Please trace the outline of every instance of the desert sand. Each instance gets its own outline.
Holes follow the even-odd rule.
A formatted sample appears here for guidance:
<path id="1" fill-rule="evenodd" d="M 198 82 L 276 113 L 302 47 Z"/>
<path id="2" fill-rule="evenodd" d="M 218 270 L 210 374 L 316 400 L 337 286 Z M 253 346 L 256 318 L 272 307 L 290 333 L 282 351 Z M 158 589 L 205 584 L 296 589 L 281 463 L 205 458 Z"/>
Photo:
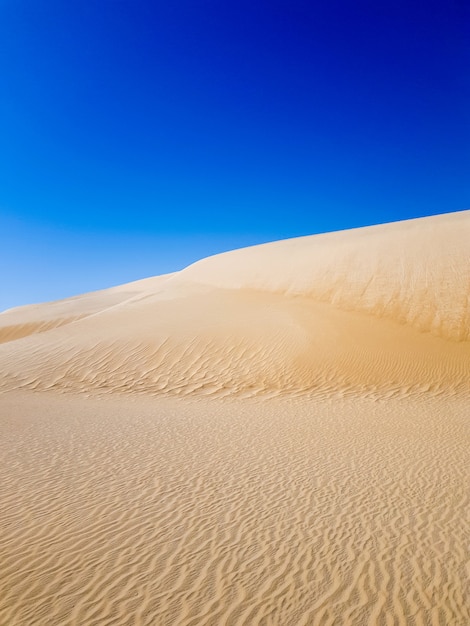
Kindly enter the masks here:
<path id="1" fill-rule="evenodd" d="M 182 271 L 60 301 L 11 309 L 0 315 L 0 625 L 7 625 L 330 625 L 466 625 L 470 623 L 470 445 L 470 210 L 451 214 L 265 244 L 203 259 Z"/>

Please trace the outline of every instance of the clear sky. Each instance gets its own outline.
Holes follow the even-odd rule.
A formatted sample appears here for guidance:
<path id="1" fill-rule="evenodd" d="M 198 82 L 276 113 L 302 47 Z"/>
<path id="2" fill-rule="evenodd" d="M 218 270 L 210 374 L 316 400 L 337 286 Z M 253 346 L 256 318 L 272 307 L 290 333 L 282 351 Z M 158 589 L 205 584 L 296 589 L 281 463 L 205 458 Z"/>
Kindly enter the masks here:
<path id="1" fill-rule="evenodd" d="M 198 0 L 0 0 L 0 308 L 67 296 L 173 270 L 214 252 L 276 239 L 465 209 L 470 206 L 470 14 L 466 0 L 335 0 L 321 1 Z"/>

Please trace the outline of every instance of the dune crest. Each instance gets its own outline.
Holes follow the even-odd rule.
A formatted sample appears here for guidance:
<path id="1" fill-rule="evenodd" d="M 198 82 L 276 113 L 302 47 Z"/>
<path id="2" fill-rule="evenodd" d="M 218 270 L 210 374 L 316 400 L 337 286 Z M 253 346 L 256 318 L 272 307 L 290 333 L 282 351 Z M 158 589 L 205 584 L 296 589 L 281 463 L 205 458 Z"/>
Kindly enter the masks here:
<path id="1" fill-rule="evenodd" d="M 220 288 L 249 289 L 306 297 L 330 303 L 346 311 L 352 310 L 390 319 L 445 338 L 464 341 L 470 338 L 470 210 L 455 213 L 275 242 L 234 251 L 201 260 L 181 272 L 180 277 Z"/>
<path id="2" fill-rule="evenodd" d="M 453 214 L 277 242 L 209 257 L 176 274 L 149 279 L 58 302 L 15 309 L 0 315 L 0 365 L 3 389 L 17 388 L 122 391 L 178 395 L 265 395 L 355 392 L 402 394 L 425 391 L 439 393 L 469 389 L 470 337 L 470 211 Z"/>

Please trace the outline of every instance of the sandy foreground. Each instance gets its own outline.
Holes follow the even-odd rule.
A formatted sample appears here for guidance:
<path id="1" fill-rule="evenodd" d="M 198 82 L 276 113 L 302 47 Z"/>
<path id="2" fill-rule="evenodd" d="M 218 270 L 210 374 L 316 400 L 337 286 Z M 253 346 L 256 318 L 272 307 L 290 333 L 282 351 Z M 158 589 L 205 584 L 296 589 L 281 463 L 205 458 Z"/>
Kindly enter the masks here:
<path id="1" fill-rule="evenodd" d="M 0 625 L 236 625 L 470 625 L 470 436 L 470 211 L 453 214 L 273 243 L 210 257 L 180 272 L 56 302 L 12 309 L 0 315 Z"/>

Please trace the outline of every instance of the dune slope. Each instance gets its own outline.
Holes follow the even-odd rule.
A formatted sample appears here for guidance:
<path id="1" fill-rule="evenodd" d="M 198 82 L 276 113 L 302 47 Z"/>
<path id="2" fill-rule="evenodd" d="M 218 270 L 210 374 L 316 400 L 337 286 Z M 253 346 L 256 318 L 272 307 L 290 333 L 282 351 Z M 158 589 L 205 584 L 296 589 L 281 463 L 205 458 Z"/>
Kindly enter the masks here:
<path id="1" fill-rule="evenodd" d="M 469 389 L 470 331 L 470 211 L 285 241 L 239 250 L 204 259 L 181 272 L 59 302 L 12 310 L 0 315 L 0 365 L 2 389 L 15 388 L 137 391 L 154 394 L 294 394 L 354 392 L 402 394 L 417 391 L 450 392 Z"/>

